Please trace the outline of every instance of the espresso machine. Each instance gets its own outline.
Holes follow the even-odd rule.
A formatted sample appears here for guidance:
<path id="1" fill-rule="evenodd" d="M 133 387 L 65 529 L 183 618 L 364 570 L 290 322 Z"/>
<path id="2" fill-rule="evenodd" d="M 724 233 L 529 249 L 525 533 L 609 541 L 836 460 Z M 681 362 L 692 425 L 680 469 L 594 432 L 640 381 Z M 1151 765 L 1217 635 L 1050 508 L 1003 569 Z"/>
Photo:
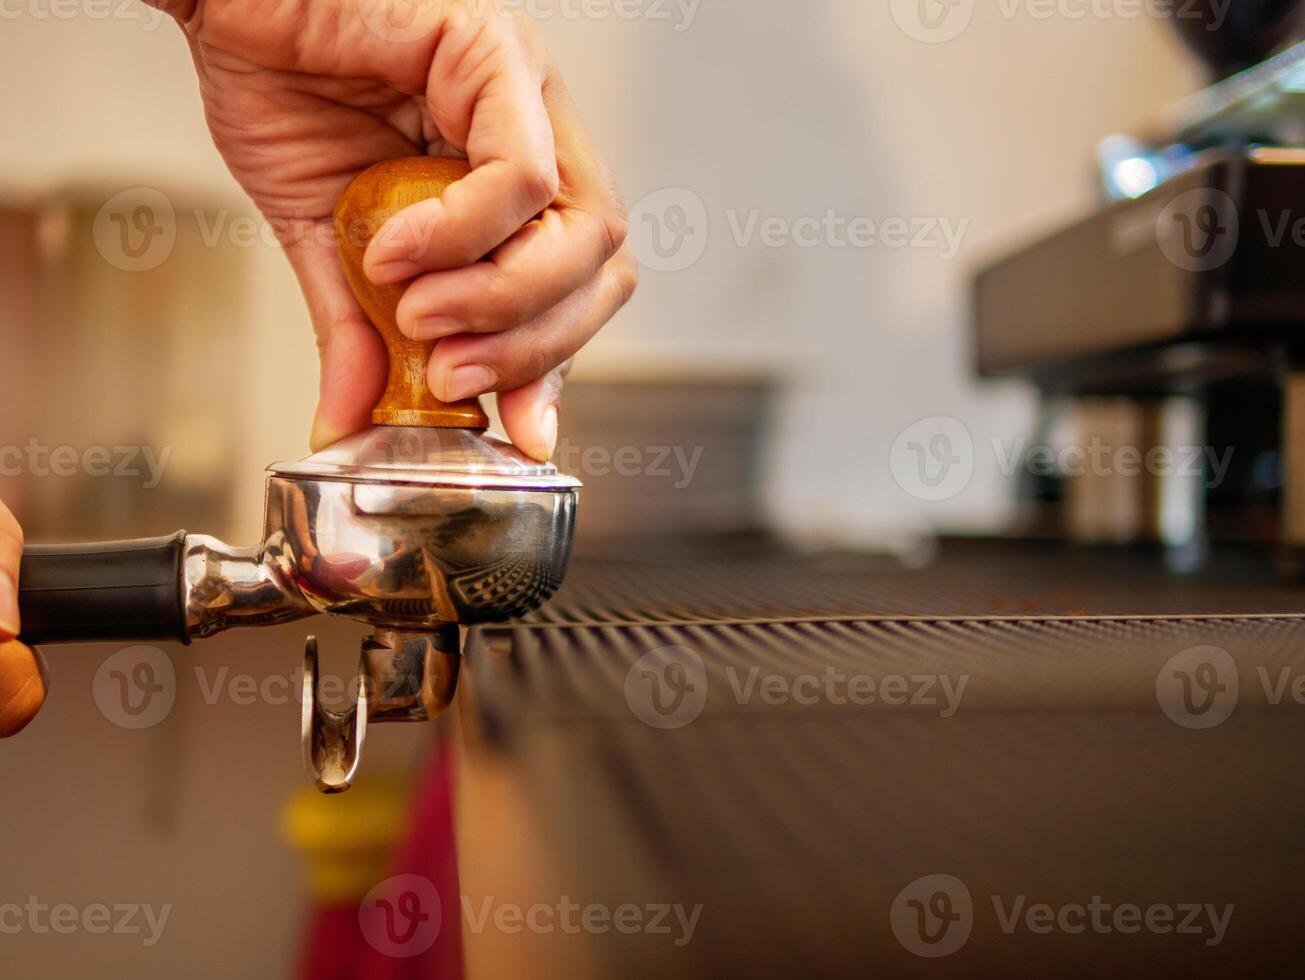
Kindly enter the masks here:
<path id="1" fill-rule="evenodd" d="M 358 771 L 369 724 L 432 720 L 452 702 L 460 664 L 460 626 L 506 621 L 537 608 L 560 587 L 570 553 L 580 483 L 485 432 L 490 424 L 478 401 L 447 405 L 433 398 L 424 379 L 433 344 L 409 341 L 399 330 L 394 315 L 406 285 L 375 287 L 362 272 L 363 253 L 383 222 L 413 203 L 437 196 L 469 170 L 464 160 L 415 158 L 381 163 L 357 177 L 340 199 L 334 219 L 345 275 L 364 310 L 384 337 L 389 353 L 389 383 L 367 429 L 299 462 L 274 464 L 269 470 L 262 542 L 252 547 L 233 547 L 208 536 L 183 532 L 157 539 L 92 545 L 27 547 L 21 564 L 20 608 L 24 642 L 33 645 L 99 641 L 191 643 L 234 628 L 270 626 L 324 613 L 360 621 L 375 629 L 361 648 L 357 704 L 341 712 L 327 707 L 318 699 L 316 639 L 308 638 L 304 658 L 303 739 L 305 762 L 319 790 L 336 793 L 348 788 Z"/>
<path id="2" fill-rule="evenodd" d="M 1179 570 L 1202 566 L 1215 545 L 1228 544 L 1279 557 L 1294 572 L 1305 549 L 1305 284 L 1305 128 L 1300 111 L 1305 94 L 1305 6 L 1292 0 L 1174 5 L 1171 21 L 1212 72 L 1216 83 L 1176 106 L 1144 132 L 1109 137 L 1099 147 L 1101 205 L 1093 214 L 986 266 L 976 278 L 973 295 L 977 365 L 982 376 L 1023 378 L 1036 384 L 1044 400 L 1039 445 L 1129 449 L 1138 467 L 1081 467 L 1074 473 L 1029 470 L 1022 489 L 1021 532 L 1082 542 L 1161 545 Z"/>

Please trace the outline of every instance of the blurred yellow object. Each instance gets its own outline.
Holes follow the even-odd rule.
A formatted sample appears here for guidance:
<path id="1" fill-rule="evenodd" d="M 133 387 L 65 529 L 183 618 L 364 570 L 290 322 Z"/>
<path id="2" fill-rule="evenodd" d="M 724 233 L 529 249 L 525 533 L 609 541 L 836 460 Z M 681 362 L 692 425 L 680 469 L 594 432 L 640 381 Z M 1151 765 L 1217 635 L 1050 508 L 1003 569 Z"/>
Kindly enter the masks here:
<path id="1" fill-rule="evenodd" d="M 348 794 L 327 796 L 307 787 L 294 795 L 284 811 L 282 822 L 284 838 L 305 855 L 308 863 L 308 884 L 315 902 L 321 905 L 358 903 L 384 874 L 396 840 L 406 826 L 409 793 L 402 781 L 373 777 L 356 785 Z"/>

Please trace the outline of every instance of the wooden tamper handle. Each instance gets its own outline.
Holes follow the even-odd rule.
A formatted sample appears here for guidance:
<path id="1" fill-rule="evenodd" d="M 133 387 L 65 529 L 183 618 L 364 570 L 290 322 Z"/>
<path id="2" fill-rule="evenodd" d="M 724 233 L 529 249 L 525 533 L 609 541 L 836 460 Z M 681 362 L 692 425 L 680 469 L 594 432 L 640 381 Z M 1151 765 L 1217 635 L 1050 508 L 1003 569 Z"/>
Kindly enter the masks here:
<path id="1" fill-rule="evenodd" d="M 415 342 L 398 330 L 396 309 L 408 283 L 376 287 L 363 273 L 363 256 L 370 241 L 389 218 L 410 205 L 441 195 L 447 187 L 470 171 L 467 161 L 449 158 L 415 157 L 385 161 L 358 175 L 341 196 L 335 211 L 335 224 L 345 275 L 357 300 L 385 340 L 390 362 L 388 386 L 372 417 L 374 425 L 485 429 L 490 424 L 477 398 L 453 404 L 442 403 L 428 389 L 426 369 L 436 341 Z"/>

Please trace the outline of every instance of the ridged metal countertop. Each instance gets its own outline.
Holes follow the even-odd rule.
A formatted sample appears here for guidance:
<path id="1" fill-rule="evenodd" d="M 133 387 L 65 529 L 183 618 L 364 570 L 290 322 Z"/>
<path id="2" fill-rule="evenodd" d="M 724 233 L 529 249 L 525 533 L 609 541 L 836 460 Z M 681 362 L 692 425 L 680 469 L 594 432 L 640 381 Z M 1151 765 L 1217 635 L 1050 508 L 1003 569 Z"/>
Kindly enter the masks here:
<path id="1" fill-rule="evenodd" d="M 1300 829 L 1305 821 L 1305 712 L 1291 686 L 1305 671 L 1305 618 L 1296 613 L 1302 593 L 1252 562 L 1231 558 L 1203 577 L 1176 577 L 1146 557 L 995 543 L 947 548 L 929 568 L 910 571 L 884 558 L 739 550 L 638 562 L 579 562 L 562 595 L 530 623 L 478 631 L 469 652 L 482 721 L 497 746 L 521 768 L 562 861 L 571 893 L 614 904 L 664 902 L 703 907 L 693 940 L 678 948 L 665 935 L 594 936 L 611 976 L 1091 975 L 1159 970 L 1285 972 L 1297 959 L 1297 912 L 1305 895 Z M 1002 915 L 1043 901 L 1058 909 L 1094 898 L 1112 904 L 1234 907 L 1220 936 L 1153 931 L 1035 931 Z M 899 938 L 913 886 L 937 898 L 939 873 L 963 884 L 972 906 L 968 937 L 953 955 L 919 957 Z M 653 693 L 668 712 L 648 714 Z"/>

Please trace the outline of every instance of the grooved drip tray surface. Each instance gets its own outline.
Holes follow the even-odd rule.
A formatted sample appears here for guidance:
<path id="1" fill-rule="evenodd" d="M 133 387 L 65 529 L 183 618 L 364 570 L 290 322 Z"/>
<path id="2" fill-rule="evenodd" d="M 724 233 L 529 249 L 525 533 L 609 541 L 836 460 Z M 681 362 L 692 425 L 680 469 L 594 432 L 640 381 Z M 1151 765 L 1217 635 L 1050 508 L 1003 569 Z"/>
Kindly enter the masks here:
<path id="1" fill-rule="evenodd" d="M 1305 809 L 1305 625 L 1299 591 L 1249 562 L 1227 559 L 1199 577 L 1173 577 L 1147 557 L 993 542 L 946 547 L 932 567 L 908 571 L 883 558 L 741 549 L 634 562 L 579 561 L 560 597 L 528 623 L 475 631 L 469 650 L 481 720 L 493 743 L 519 768 L 566 874 L 561 887 L 592 902 L 702 906 L 692 936 L 609 932 L 589 937 L 610 976 L 1090 975 L 1158 970 L 1279 973 L 1296 960 L 1297 911 L 1305 898 L 1301 831 Z M 1135 929 L 1134 907 L 1152 919 Z"/>
<path id="2" fill-rule="evenodd" d="M 924 567 L 912 568 L 889 556 L 844 552 L 792 553 L 761 541 L 692 548 L 629 548 L 630 558 L 576 560 L 558 597 L 527 621 L 532 625 L 556 625 L 728 621 L 793 618 L 1014 618 L 1108 616 L 1204 616 L 1305 613 L 1305 586 L 1286 583 L 1262 557 L 1230 552 L 1199 573 L 1180 575 L 1168 571 L 1160 554 L 1151 551 L 1074 549 L 1051 544 L 986 541 L 950 542 Z"/>

